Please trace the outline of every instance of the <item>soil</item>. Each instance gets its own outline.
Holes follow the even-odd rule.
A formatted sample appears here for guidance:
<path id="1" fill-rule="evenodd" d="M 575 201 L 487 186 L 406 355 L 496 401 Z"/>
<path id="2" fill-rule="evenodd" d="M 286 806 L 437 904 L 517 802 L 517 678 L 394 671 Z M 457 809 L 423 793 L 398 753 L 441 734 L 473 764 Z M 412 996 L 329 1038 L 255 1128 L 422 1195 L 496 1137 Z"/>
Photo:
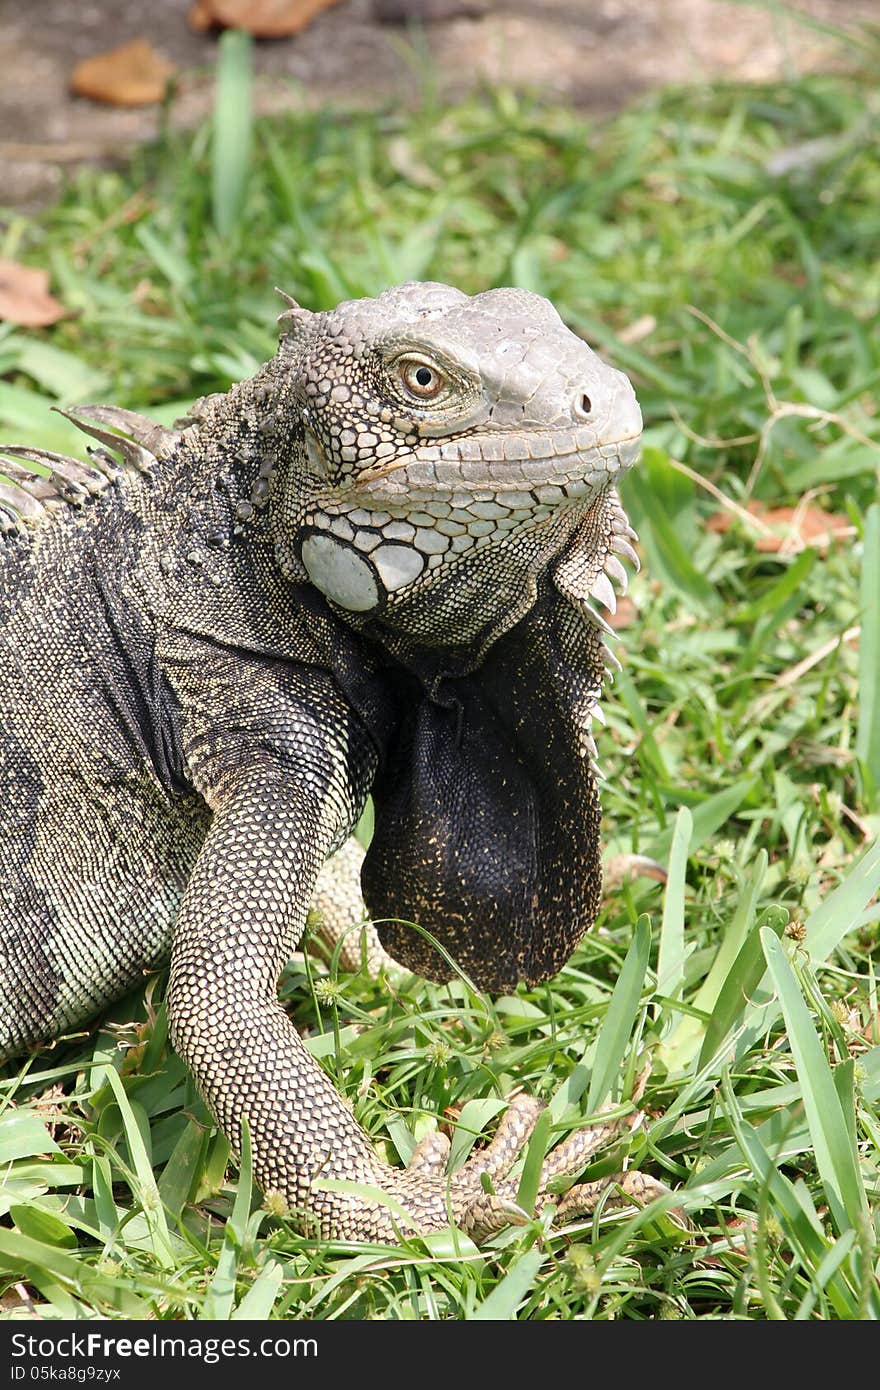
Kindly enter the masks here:
<path id="1" fill-rule="evenodd" d="M 488 79 L 543 92 L 593 112 L 612 112 L 647 90 L 662 84 L 723 80 L 784 81 L 790 74 L 839 64 L 847 48 L 828 26 L 845 32 L 877 15 L 876 0 L 797 0 L 773 12 L 751 5 L 708 0 L 483 0 L 347 0 L 325 11 L 297 37 L 256 42 L 256 105 L 263 111 L 315 106 L 394 105 L 416 102 L 426 80 L 448 101 Z M 82 160 L 116 161 L 157 133 L 159 108 L 126 109 L 103 105 L 69 94 L 70 73 L 79 60 L 139 37 L 147 37 L 180 71 L 171 120 L 192 127 L 209 112 L 217 35 L 192 32 L 187 23 L 190 0 L 61 0 L 0 0 L 0 201 L 29 211 L 53 199 L 68 169 Z M 412 18 L 403 25 L 386 21 L 403 13 Z"/>

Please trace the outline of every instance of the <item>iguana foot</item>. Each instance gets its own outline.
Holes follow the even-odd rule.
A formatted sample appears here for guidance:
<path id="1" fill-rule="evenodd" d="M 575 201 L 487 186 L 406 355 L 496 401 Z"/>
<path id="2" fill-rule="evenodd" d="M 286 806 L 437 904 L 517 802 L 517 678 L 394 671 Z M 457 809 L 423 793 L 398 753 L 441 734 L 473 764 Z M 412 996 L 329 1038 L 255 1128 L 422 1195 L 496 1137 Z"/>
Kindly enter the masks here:
<path id="1" fill-rule="evenodd" d="M 451 1143 L 442 1133 L 431 1134 L 418 1145 L 405 1172 L 392 1184 L 395 1194 L 420 1225 L 435 1228 L 437 1196 L 441 1192 L 446 1213 L 477 1241 L 508 1226 L 525 1224 L 534 1215 L 518 1204 L 519 1179 L 507 1176 L 530 1139 L 545 1105 L 532 1095 L 514 1095 L 489 1145 L 473 1155 L 454 1175 L 443 1177 Z M 555 1195 L 547 1189 L 557 1180 L 576 1177 L 598 1150 L 635 1128 L 643 1117 L 636 1111 L 622 1117 L 609 1118 L 571 1134 L 545 1157 L 539 1180 L 536 1209 Z M 617 1172 L 590 1183 L 576 1184 L 557 1202 L 556 1225 L 590 1213 L 609 1189 L 619 1189 L 608 1198 L 613 1202 L 631 1201 L 642 1205 L 670 1191 L 655 1179 L 634 1170 L 623 1173 Z M 435 1210 L 427 1212 L 426 1201 Z"/>

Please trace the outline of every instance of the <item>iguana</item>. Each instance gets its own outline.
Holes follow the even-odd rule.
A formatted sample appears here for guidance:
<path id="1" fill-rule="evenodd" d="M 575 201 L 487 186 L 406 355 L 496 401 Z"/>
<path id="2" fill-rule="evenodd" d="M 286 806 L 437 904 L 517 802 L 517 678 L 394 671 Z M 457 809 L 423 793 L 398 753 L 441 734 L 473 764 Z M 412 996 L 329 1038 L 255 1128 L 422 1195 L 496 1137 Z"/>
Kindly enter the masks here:
<path id="1" fill-rule="evenodd" d="M 631 384 L 568 329 L 545 298 L 513 288 L 468 295 L 440 283 L 410 283 L 318 313 L 287 302 L 277 354 L 251 379 L 204 400 L 172 431 L 122 409 L 86 405 L 65 413 L 94 439 L 88 464 L 25 446 L 1 450 L 0 509 L 0 1048 L 6 1057 L 83 1022 L 171 958 L 167 1002 L 172 1040 L 234 1146 L 247 1119 L 260 1185 L 326 1236 L 394 1239 L 401 1207 L 423 1231 L 446 1226 L 450 1216 L 479 1235 L 518 1217 L 509 1170 L 541 1110 L 535 1098 L 515 1096 L 488 1147 L 450 1175 L 442 1135 L 421 1143 L 406 1171 L 387 1167 L 302 1042 L 276 996 L 277 975 L 298 943 L 325 861 L 346 842 L 372 792 L 376 830 L 361 871 L 365 901 L 393 958 L 437 980 L 459 967 L 487 991 L 542 981 L 559 969 L 594 918 L 600 894 L 599 815 L 591 729 L 609 656 L 595 602 L 612 607 L 634 539 L 613 483 L 637 458 L 642 421 Z M 628 1127 L 629 1119 L 578 1132 L 550 1153 L 541 1179 L 579 1172 L 600 1142 Z M 384 1189 L 391 1204 L 320 1185 L 328 1178 Z M 582 1184 L 561 1202 L 560 1215 L 587 1209 L 599 1189 Z"/>

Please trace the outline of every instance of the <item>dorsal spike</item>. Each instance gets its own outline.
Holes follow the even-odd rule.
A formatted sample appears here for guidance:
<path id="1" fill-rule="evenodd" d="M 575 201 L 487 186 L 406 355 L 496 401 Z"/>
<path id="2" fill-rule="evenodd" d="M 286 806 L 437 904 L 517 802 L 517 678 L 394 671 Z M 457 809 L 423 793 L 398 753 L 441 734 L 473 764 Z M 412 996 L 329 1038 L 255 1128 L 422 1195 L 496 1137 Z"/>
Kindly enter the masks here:
<path id="1" fill-rule="evenodd" d="M 15 483 L 7 483 L 0 479 L 0 506 L 11 522 L 10 529 L 19 529 L 19 523 L 38 524 L 44 519 L 46 512 L 43 500 L 32 495 L 29 491 Z"/>
<path id="2" fill-rule="evenodd" d="M 45 523 L 51 515 L 66 505 L 79 507 L 124 477 L 127 468 L 140 473 L 149 473 L 157 464 L 158 459 L 169 454 L 180 440 L 181 434 L 134 412 L 110 406 L 84 405 L 58 412 L 104 447 L 88 449 L 89 461 L 85 462 L 48 450 L 20 445 L 0 445 L 0 536 L 13 534 L 24 535 L 35 526 Z M 27 467 L 29 462 L 47 471 L 38 472 Z"/>
<path id="3" fill-rule="evenodd" d="M 288 306 L 278 317 L 278 321 L 282 326 L 282 333 L 287 336 L 297 337 L 306 331 L 316 316 L 313 312 L 304 308 L 292 297 L 276 286 L 276 291 Z"/>
<path id="4" fill-rule="evenodd" d="M 4 480 L 0 482 L 0 502 L 3 512 L 0 532 L 21 531 L 27 527 L 40 524 L 62 505 L 81 506 L 90 495 L 96 495 L 108 486 L 110 478 L 91 465 L 48 450 L 15 445 L 0 445 L 0 472 Z M 20 458 L 48 469 L 48 476 L 34 471 L 18 462 Z"/>
<path id="5" fill-rule="evenodd" d="M 0 471 L 34 495 L 48 495 L 54 491 L 68 500 L 81 499 L 85 494 L 95 495 L 106 488 L 110 479 L 106 471 L 90 463 L 84 463 L 76 459 L 47 450 L 25 446 L 3 445 L 0 449 L 4 457 L 0 462 Z M 12 462 L 6 459 L 22 458 L 46 467 L 51 475 L 46 478 Z"/>
<path id="6" fill-rule="evenodd" d="M 10 483 L 21 488 L 31 496 L 43 501 L 54 495 L 55 491 L 51 479 L 42 474 L 38 474 L 4 456 L 0 461 L 0 471 Z M 4 455 L 13 453 L 14 446 L 3 446 Z M 36 459 L 33 461 L 42 462 L 43 460 Z"/>
<path id="7" fill-rule="evenodd" d="M 179 441 L 180 433 L 167 428 L 135 412 L 112 406 L 89 404 L 57 411 L 78 428 L 121 455 L 125 463 L 141 472 L 148 472 L 158 459 L 170 453 Z"/>

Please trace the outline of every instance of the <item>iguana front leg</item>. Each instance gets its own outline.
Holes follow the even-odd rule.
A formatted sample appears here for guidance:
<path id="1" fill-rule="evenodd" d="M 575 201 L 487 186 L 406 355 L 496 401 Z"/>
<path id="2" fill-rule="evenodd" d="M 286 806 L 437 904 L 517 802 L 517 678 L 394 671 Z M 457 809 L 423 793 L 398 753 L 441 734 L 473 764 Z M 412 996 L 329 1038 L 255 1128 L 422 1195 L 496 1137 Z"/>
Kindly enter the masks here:
<path id="1" fill-rule="evenodd" d="M 311 1190 L 318 1175 L 367 1182 L 379 1180 L 377 1162 L 368 1141 L 326 1076 L 309 1055 L 277 999 L 275 982 L 297 942 L 318 872 L 338 833 L 338 805 L 305 787 L 292 785 L 288 770 L 273 765 L 245 775 L 226 795 L 226 805 L 217 812 L 191 877 L 181 909 L 173 946 L 168 1005 L 173 1043 L 188 1064 L 223 1129 L 237 1147 L 244 1118 L 251 1132 L 256 1178 L 264 1190 L 279 1190 L 294 1211 L 316 1215 L 326 1230 L 344 1230 L 348 1200 L 320 1201 Z"/>
<path id="2" fill-rule="evenodd" d="M 444 1172 L 449 1143 L 437 1134 L 417 1149 L 408 1171 L 380 1163 L 369 1139 L 301 1041 L 276 997 L 276 979 L 298 938 L 324 856 L 339 834 L 337 788 L 320 797 L 271 766 L 248 771 L 226 795 L 226 806 L 217 813 L 187 888 L 174 942 L 168 1004 L 173 1043 L 190 1066 L 203 1093 L 233 1145 L 238 1142 L 244 1118 L 250 1127 L 256 1179 L 265 1192 L 278 1192 L 302 1225 L 327 1235 L 350 1239 L 395 1239 L 402 1221 L 393 1206 L 402 1207 L 418 1230 L 445 1228 L 450 1217 L 478 1236 L 522 1218 L 515 1205 L 516 1183 L 505 1177 L 531 1133 L 542 1107 L 534 1097 L 516 1096 L 490 1145 L 452 1176 Z M 581 1169 L 595 1149 L 629 1127 L 631 1118 L 576 1133 L 548 1157 L 542 1181 Z M 355 1194 L 320 1189 L 326 1178 L 378 1188 L 392 1200 L 388 1206 Z M 568 1203 L 569 1211 L 584 1211 L 609 1180 Z M 484 1192 L 480 1174 L 488 1172 L 495 1185 L 495 1195 Z"/>
<path id="3" fill-rule="evenodd" d="M 376 759 L 366 734 L 327 682 L 314 673 L 296 679 L 252 668 L 245 686 L 263 725 L 241 710 L 234 736 L 214 734 L 209 705 L 226 691 L 224 671 L 205 677 L 205 653 L 195 666 L 212 695 L 201 716 L 189 713 L 189 761 L 213 811 L 213 820 L 189 880 L 174 934 L 168 1004 L 173 1041 L 232 1144 L 239 1145 L 243 1119 L 250 1129 L 256 1179 L 264 1191 L 279 1193 L 304 1228 L 347 1239 L 396 1239 L 401 1207 L 417 1230 L 441 1229 L 451 1218 L 478 1235 L 522 1217 L 513 1207 L 517 1184 L 506 1177 L 541 1112 L 540 1102 L 528 1096 L 514 1098 L 491 1145 L 453 1175 L 445 1172 L 447 1145 L 439 1134 L 420 1146 L 408 1171 L 381 1164 L 368 1137 L 304 1045 L 276 997 L 277 977 L 299 941 L 325 858 L 355 823 Z M 593 1150 L 631 1121 L 575 1135 L 549 1157 L 545 1178 L 580 1170 Z M 320 1187 L 329 1178 L 381 1190 L 391 1203 Z M 497 1193 L 484 1192 L 481 1173 L 490 1174 Z M 271 737 L 265 733 L 267 708 L 272 708 Z"/>
<path id="4" fill-rule="evenodd" d="M 236 1145 L 244 1118 L 250 1129 L 256 1179 L 265 1192 L 278 1192 L 304 1229 L 347 1239 L 395 1239 L 401 1222 L 391 1206 L 352 1194 L 323 1190 L 314 1183 L 331 1178 L 381 1189 L 422 1230 L 444 1228 L 450 1216 L 478 1235 L 518 1218 L 512 1203 L 515 1186 L 488 1197 L 479 1183 L 482 1170 L 501 1182 L 530 1133 L 541 1107 L 532 1097 L 518 1097 L 510 1107 L 491 1146 L 451 1178 L 444 1173 L 448 1144 L 438 1135 L 418 1148 L 409 1171 L 395 1170 L 379 1161 L 369 1140 L 319 1066 L 307 1052 L 275 995 L 276 978 L 297 938 L 322 857 L 334 838 L 327 805 L 291 787 L 250 780 L 237 788 L 224 812 L 217 815 L 191 879 L 175 938 L 168 1003 L 173 1043 L 192 1069 L 201 1090 L 231 1142 Z M 251 856 L 255 825 L 261 825 L 259 858 Z M 573 1167 L 583 1166 L 589 1150 L 583 1149 Z"/>
<path id="5" fill-rule="evenodd" d="M 257 1180 L 265 1190 L 278 1190 L 295 1212 L 316 1214 L 324 1230 L 345 1230 L 348 1201 L 313 1201 L 312 1183 L 319 1174 L 356 1181 L 378 1181 L 377 1163 L 368 1140 L 329 1081 L 309 1055 L 276 998 L 277 977 L 301 938 L 309 903 L 325 859 L 347 836 L 360 814 L 377 763 L 373 743 L 326 673 L 253 657 L 244 668 L 222 648 L 187 633 L 170 632 L 164 639 L 163 658 L 183 710 L 185 757 L 190 776 L 212 811 L 212 820 L 181 901 L 173 937 L 168 1002 L 172 1038 L 231 1143 L 239 1146 L 243 1119 L 249 1124 Z M 234 708 L 235 720 L 220 714 Z"/>

